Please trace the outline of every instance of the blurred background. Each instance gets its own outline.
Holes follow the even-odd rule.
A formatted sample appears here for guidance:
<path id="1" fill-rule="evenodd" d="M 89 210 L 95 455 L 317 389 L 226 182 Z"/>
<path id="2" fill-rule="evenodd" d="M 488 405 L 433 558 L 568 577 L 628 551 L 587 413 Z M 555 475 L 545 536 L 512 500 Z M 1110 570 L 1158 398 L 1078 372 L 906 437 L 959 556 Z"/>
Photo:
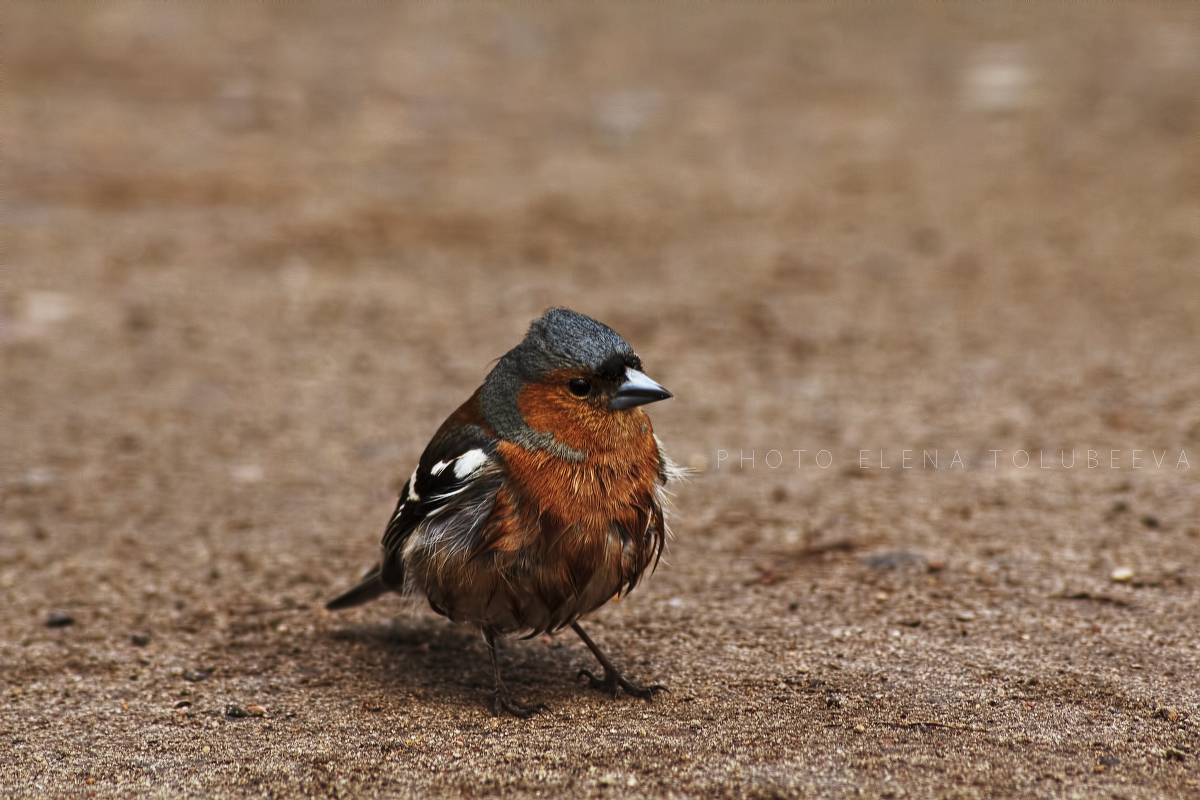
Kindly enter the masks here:
<path id="1" fill-rule="evenodd" d="M 434 4 L 211 8 L 195 4 L 111 3 L 92 7 L 17 3 L 7 10 L 5 108 L 7 217 L 0 335 L 5 347 L 7 481 L 87 479 L 124 527 L 223 495 L 202 489 L 267 480 L 274 486 L 399 481 L 435 427 L 547 305 L 569 305 L 621 330 L 681 401 L 655 412 L 678 460 L 703 468 L 719 449 L 828 448 L 848 463 L 859 449 L 957 447 L 988 459 L 987 448 L 1180 447 L 1199 441 L 1197 342 L 1200 235 L 1200 48 L 1195 10 L 1184 5 L 1079 9 L 734 7 L 507 8 Z"/>
<path id="2" fill-rule="evenodd" d="M 1200 414 L 1200 13 L 1194 4 L 747 5 L 239 4 L 6 4 L 3 48 L 4 232 L 0 300 L 3 526 L 0 532 L 1 662 L 14 682 L 34 680 L 63 659 L 100 676 L 125 661 L 129 629 L 170 630 L 189 645 L 157 655 L 160 665 L 261 629 L 229 630 L 232 607 L 316 604 L 368 565 L 396 493 L 431 433 L 546 306 L 566 304 L 622 332 L 676 399 L 650 411 L 670 454 L 699 472 L 678 494 L 677 543 L 643 597 L 721 603 L 713 553 L 753 581 L 777 555 L 825 540 L 917 549 L 975 587 L 978 575 L 1023 572 L 1041 597 L 1071 575 L 1104 588 L 1114 567 L 1175 576 L 1198 557 Z M 992 450 L 1123 449 L 1125 472 L 987 470 Z M 850 470 L 860 449 L 960 449 L 967 469 L 857 481 Z M 763 453 L 830 449 L 836 469 L 763 469 Z M 1130 470 L 1129 449 L 1187 451 L 1193 470 Z M 755 470 L 716 469 L 717 449 L 758 451 Z M 53 608 L 74 616 L 70 635 L 41 628 Z M 838 580 L 860 581 L 854 557 Z M 1178 615 L 1194 588 L 1167 603 Z"/>

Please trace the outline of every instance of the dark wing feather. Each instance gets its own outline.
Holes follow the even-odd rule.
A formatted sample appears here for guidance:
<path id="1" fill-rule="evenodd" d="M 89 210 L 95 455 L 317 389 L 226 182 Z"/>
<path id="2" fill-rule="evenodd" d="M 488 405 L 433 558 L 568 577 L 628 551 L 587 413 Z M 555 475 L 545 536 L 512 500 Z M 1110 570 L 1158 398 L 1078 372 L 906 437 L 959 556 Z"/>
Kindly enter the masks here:
<path id="1" fill-rule="evenodd" d="M 407 541 L 420 524 L 433 516 L 445 513 L 451 521 L 456 510 L 466 504 L 478 508 L 480 503 L 492 502 L 499 488 L 498 471 L 490 468 L 496 461 L 496 440 L 477 425 L 465 424 L 440 431 L 424 452 L 417 468 L 402 489 L 398 503 L 383 536 L 381 560 L 357 585 L 328 603 L 326 607 L 331 610 L 348 608 L 368 602 L 389 591 L 403 589 L 404 581 L 403 550 Z"/>
<path id="2" fill-rule="evenodd" d="M 443 430 L 427 447 L 417 468 L 403 489 L 397 506 L 383 537 L 380 576 L 383 584 L 393 590 L 402 589 L 404 581 L 403 550 L 409 538 L 420 524 L 439 514 L 453 515 L 456 508 L 465 503 L 479 504 L 482 495 L 495 494 L 499 487 L 494 470 L 486 469 L 496 460 L 496 440 L 478 426 L 469 424 Z"/>
<path id="3" fill-rule="evenodd" d="M 326 604 L 326 609 L 332 611 L 340 610 L 357 606 L 375 599 L 388 591 L 380 577 L 380 565 L 376 564 L 354 587 L 348 590 Z"/>

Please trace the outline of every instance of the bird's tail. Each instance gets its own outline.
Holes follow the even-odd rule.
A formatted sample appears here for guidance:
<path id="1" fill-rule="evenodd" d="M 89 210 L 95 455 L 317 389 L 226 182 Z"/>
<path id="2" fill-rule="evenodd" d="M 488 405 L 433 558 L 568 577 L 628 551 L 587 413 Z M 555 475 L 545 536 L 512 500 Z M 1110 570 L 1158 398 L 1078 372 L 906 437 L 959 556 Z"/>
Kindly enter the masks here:
<path id="1" fill-rule="evenodd" d="M 334 611 L 354 607 L 372 601 L 388 591 L 381 578 L 380 564 L 376 564 L 362 579 L 358 584 L 329 602 L 325 606 L 327 610 Z"/>

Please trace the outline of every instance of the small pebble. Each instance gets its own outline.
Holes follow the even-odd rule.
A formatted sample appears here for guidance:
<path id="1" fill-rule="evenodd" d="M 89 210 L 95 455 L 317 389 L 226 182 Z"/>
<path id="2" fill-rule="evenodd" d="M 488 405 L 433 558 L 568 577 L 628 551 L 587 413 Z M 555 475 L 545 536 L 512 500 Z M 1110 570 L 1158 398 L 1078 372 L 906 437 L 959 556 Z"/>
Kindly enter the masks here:
<path id="1" fill-rule="evenodd" d="M 959 621 L 967 622 L 972 621 L 975 619 L 974 613 L 970 611 L 964 611 L 957 613 L 956 618 Z"/>
<path id="2" fill-rule="evenodd" d="M 150 642 L 150 636 L 147 634 L 133 634 L 131 638 L 132 642 L 135 646 L 142 647 L 147 646 Z"/>
<path id="3" fill-rule="evenodd" d="M 248 706 L 246 710 L 251 714 L 257 716 L 264 716 L 267 714 L 267 710 L 263 707 L 257 704 L 253 704 Z"/>
<path id="4" fill-rule="evenodd" d="M 230 466 L 230 475 L 233 480 L 238 483 L 245 484 L 259 483 L 263 480 L 264 474 L 262 467 L 256 464 L 243 464 Z"/>
<path id="5" fill-rule="evenodd" d="M 190 670 L 183 672 L 182 676 L 184 680 L 191 682 L 200 682 L 205 680 L 209 677 L 209 673 L 205 671 L 195 671 Z"/>
<path id="6" fill-rule="evenodd" d="M 233 704 L 227 704 L 224 710 L 225 717 L 236 718 L 244 718 L 253 716 L 252 712 L 237 705 Z"/>
<path id="7" fill-rule="evenodd" d="M 1114 569 L 1110 576 L 1112 581 L 1117 582 L 1128 582 L 1133 579 L 1134 573 L 1130 567 L 1119 567 L 1121 568 Z"/>
<path id="8" fill-rule="evenodd" d="M 1152 717 L 1166 720 L 1172 722 L 1178 721 L 1180 717 L 1179 711 L 1175 707 L 1167 706 L 1160 706 L 1152 713 Z"/>
<path id="9" fill-rule="evenodd" d="M 64 612 L 53 612 L 48 615 L 45 625 L 52 628 L 68 626 L 74 624 L 75 620 L 72 616 Z"/>

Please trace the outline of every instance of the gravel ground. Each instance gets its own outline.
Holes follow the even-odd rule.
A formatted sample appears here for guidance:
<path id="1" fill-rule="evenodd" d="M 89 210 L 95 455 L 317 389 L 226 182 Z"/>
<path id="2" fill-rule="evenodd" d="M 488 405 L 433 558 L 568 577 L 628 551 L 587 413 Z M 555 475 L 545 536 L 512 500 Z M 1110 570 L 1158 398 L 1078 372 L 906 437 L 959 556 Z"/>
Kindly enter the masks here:
<path id="1" fill-rule="evenodd" d="M 1200 796 L 1200 7 L 1193 4 L 835 6 L 366 4 L 12 4 L 3 9 L 4 270 L 1 274 L 0 795 L 15 796 L 1164 797 Z M 396 597 L 332 616 L 321 605 L 371 563 L 396 493 L 434 429 L 547 305 L 568 305 L 617 327 L 676 399 L 650 409 L 667 450 L 696 473 L 675 491 L 674 539 L 658 572 L 630 596 L 592 615 L 588 630 L 634 678 L 671 687 L 652 703 L 604 698 L 574 679 L 592 658 L 571 634 L 507 643 L 502 661 L 518 697 L 551 708 L 528 722 L 490 716 L 488 659 L 480 638 Z"/>

